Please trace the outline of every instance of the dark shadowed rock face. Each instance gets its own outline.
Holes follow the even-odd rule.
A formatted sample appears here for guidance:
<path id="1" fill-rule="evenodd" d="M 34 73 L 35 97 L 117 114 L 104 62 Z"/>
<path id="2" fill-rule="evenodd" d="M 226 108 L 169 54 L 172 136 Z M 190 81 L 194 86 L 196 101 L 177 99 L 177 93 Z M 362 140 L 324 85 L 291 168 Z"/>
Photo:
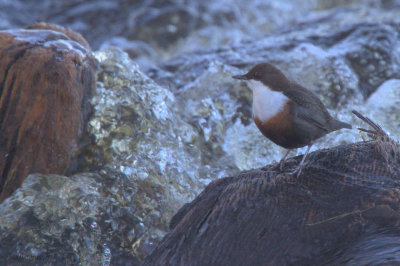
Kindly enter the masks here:
<path id="1" fill-rule="evenodd" d="M 285 265 L 289 264 L 298 265 L 312 264 L 319 265 L 327 263 L 338 264 L 346 263 L 367 264 L 382 262 L 400 263 L 399 248 L 394 248 L 400 237 L 398 227 L 400 223 L 399 205 L 400 193 L 400 146 L 389 140 L 384 141 L 359 143 L 313 152 L 308 159 L 307 166 L 300 178 L 284 174 L 278 174 L 272 166 L 242 173 L 237 176 L 221 179 L 213 182 L 192 202 L 184 206 L 171 221 L 171 231 L 147 259 L 143 265 Z M 286 168 L 291 168 L 298 164 L 300 156 L 296 161 L 292 161 Z"/>
<path id="2" fill-rule="evenodd" d="M 84 121 L 88 113 L 88 108 L 86 102 L 90 93 L 94 88 L 94 71 L 90 56 L 90 50 L 86 41 L 78 34 L 58 26 L 47 26 L 50 30 L 46 29 L 46 24 L 37 24 L 39 30 L 17 30 L 0 32 L 0 182 L 0 202 L 20 186 L 27 175 L 34 172 L 64 174 L 69 166 L 71 158 L 78 148 L 78 140 L 83 131 Z"/>

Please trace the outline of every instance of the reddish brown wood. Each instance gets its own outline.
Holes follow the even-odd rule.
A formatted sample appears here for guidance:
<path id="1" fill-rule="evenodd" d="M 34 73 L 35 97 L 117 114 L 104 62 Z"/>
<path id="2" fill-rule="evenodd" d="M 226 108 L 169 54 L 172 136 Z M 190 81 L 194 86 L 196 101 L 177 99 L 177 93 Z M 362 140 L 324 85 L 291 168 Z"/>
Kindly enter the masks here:
<path id="1" fill-rule="evenodd" d="M 0 203 L 18 188 L 29 173 L 39 172 L 45 174 L 64 174 L 77 147 L 77 143 L 83 129 L 87 98 L 94 87 L 94 70 L 91 62 L 89 50 L 72 40 L 66 35 L 60 32 L 45 30 L 17 30 L 0 32 L 0 193 Z M 75 48 L 71 49 L 68 45 Z"/>

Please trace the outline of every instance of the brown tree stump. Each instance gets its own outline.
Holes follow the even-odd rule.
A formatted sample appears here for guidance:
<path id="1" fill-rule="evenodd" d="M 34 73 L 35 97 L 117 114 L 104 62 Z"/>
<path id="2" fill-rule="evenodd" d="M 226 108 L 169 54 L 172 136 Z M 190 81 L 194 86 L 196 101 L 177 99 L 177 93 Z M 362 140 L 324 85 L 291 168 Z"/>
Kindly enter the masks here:
<path id="1" fill-rule="evenodd" d="M 78 140 L 82 133 L 85 119 L 88 114 L 88 98 L 95 85 L 94 65 L 88 44 L 81 35 L 59 26 L 42 23 L 33 26 L 29 29 L 13 30 L 0 32 L 0 203 L 20 186 L 27 175 L 36 172 L 46 174 L 65 174 L 73 155 L 77 148 Z"/>

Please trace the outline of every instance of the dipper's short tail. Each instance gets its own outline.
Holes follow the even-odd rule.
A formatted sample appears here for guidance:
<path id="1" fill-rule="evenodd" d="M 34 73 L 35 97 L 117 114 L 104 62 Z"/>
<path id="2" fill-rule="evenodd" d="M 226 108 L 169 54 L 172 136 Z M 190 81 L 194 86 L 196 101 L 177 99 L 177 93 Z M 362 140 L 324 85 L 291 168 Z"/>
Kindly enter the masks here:
<path id="1" fill-rule="evenodd" d="M 331 128 L 334 130 L 338 130 L 342 128 L 352 129 L 352 126 L 350 124 L 343 122 L 340 121 L 335 119 L 332 119 L 330 122 Z"/>

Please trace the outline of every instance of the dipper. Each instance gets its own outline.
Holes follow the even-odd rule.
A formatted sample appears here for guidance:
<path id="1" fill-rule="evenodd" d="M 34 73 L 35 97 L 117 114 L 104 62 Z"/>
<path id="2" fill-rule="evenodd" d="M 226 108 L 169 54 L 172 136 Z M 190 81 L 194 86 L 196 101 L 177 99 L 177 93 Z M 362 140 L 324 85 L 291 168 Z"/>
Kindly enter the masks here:
<path id="1" fill-rule="evenodd" d="M 285 158 L 286 158 L 291 149 L 308 146 L 306 151 L 298 167 L 295 171 L 299 176 L 304 163 L 313 141 L 331 132 L 344 128 L 352 129 L 351 125 L 337 120 L 331 117 L 323 104 L 315 94 L 298 84 L 289 80 L 279 69 L 268 63 L 261 63 L 256 65 L 246 74 L 233 76 L 233 78 L 247 81 L 253 93 L 253 118 L 258 128 L 263 135 L 278 145 L 287 149 L 287 151 L 279 163 L 281 172 L 283 170 Z"/>

